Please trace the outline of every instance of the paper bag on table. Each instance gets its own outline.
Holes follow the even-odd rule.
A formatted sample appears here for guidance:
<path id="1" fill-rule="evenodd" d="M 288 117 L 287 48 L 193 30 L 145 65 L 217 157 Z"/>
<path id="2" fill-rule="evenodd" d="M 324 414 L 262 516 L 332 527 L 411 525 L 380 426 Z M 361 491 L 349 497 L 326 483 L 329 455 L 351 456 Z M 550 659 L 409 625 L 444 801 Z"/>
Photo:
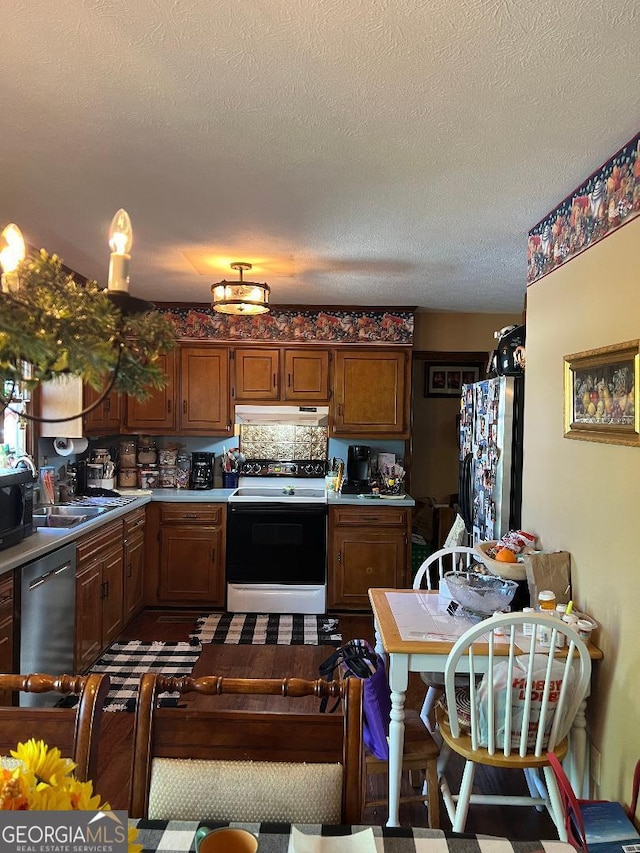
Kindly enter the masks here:
<path id="1" fill-rule="evenodd" d="M 567 603 L 571 598 L 571 556 L 569 552 L 564 551 L 527 554 L 523 558 L 532 607 L 537 605 L 539 590 L 551 590 L 556 594 L 556 603 Z"/>

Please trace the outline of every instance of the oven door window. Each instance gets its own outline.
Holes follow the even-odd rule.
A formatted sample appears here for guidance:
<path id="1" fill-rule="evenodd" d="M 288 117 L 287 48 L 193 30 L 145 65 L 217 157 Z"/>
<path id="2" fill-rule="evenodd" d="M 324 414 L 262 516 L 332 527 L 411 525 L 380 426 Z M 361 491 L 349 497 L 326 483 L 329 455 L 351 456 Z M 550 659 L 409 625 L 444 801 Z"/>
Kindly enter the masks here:
<path id="1" fill-rule="evenodd" d="M 267 504 L 245 505 L 229 508 L 227 531 L 227 581 L 237 583 L 324 584 L 326 574 L 326 532 L 327 524 L 326 507 L 319 505 L 290 507 L 271 506 Z"/>

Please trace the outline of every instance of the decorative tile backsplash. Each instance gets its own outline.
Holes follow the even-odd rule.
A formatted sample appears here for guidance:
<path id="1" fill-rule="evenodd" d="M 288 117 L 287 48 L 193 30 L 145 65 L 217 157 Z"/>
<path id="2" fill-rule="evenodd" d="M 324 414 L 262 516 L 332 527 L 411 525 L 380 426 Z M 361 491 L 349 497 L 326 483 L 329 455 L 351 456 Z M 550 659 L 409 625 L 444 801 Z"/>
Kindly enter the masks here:
<path id="1" fill-rule="evenodd" d="M 245 424 L 240 426 L 240 450 L 247 459 L 268 459 L 284 461 L 298 459 L 327 460 L 328 430 L 326 426 L 292 425 L 265 425 Z"/>

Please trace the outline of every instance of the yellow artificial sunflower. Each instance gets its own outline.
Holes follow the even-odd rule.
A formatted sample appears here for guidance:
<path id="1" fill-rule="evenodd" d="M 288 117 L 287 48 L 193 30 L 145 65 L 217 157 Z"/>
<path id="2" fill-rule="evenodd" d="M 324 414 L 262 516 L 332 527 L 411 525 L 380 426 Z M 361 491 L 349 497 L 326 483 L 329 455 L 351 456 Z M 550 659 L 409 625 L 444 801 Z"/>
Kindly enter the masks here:
<path id="1" fill-rule="evenodd" d="M 74 777 L 70 777 L 67 782 L 66 786 L 70 796 L 72 804 L 72 808 L 76 810 L 111 810 L 111 806 L 107 803 L 101 803 L 99 794 L 93 795 L 93 785 L 91 781 L 83 782 L 78 781 Z"/>
<path id="2" fill-rule="evenodd" d="M 26 768 L 34 773 L 38 783 L 45 783 L 49 785 L 63 784 L 62 780 L 73 772 L 76 766 L 70 759 L 62 758 L 58 748 L 50 748 L 41 740 L 30 739 L 27 743 L 19 743 L 16 750 L 11 752 L 12 756 L 23 763 Z"/>
<path id="3" fill-rule="evenodd" d="M 90 811 L 111 810 L 109 803 L 100 803 L 100 795 L 94 794 L 92 781 L 81 782 L 72 775 L 76 766 L 71 760 L 62 758 L 58 748 L 50 749 L 44 742 L 32 739 L 25 743 L 19 743 L 15 751 L 11 751 L 11 756 L 19 762 L 15 767 L 3 767 L 0 761 L 0 810 L 86 810 Z M 136 828 L 128 827 L 128 853 L 141 853 L 143 846 L 134 842 L 138 834 Z"/>

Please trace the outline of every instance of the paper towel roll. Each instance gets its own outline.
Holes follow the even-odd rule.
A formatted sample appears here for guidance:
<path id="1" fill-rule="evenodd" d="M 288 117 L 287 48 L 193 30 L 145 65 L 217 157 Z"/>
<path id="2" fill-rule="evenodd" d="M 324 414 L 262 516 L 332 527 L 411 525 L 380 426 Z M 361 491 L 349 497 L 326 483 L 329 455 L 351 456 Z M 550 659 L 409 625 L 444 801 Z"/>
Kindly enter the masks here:
<path id="1" fill-rule="evenodd" d="M 54 449 L 57 454 L 61 456 L 68 456 L 72 454 L 79 454 L 84 452 L 88 446 L 88 440 L 85 438 L 72 439 L 63 437 L 56 437 L 53 442 Z"/>
<path id="2" fill-rule="evenodd" d="M 75 452 L 75 448 L 74 441 L 71 439 L 62 437 L 54 438 L 53 444 L 56 453 L 61 456 L 69 456 Z"/>

